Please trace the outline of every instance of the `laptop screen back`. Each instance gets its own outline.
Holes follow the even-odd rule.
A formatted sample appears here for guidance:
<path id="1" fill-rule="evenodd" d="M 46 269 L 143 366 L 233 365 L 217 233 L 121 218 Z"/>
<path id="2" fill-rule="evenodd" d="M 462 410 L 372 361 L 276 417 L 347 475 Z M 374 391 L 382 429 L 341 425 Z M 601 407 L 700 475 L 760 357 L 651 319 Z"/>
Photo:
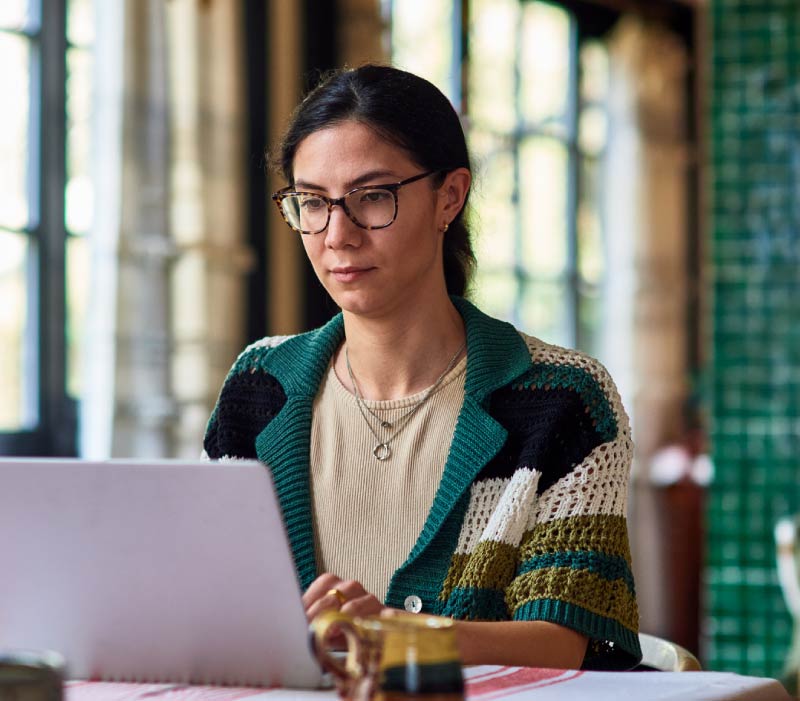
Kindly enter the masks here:
<path id="1" fill-rule="evenodd" d="M 309 650 L 307 627 L 294 567 L 268 469 L 258 463 L 19 460 L 0 461 L 0 648 L 54 649 L 66 656 L 70 678 L 266 686 L 315 687 L 322 675 Z"/>

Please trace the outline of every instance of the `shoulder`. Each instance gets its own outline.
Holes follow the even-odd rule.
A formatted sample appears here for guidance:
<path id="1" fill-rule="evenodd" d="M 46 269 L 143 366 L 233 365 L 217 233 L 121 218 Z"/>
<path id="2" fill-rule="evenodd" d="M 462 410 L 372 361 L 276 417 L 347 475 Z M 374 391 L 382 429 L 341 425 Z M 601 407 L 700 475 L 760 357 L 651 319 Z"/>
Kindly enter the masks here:
<path id="1" fill-rule="evenodd" d="M 519 335 L 526 346 L 530 355 L 531 365 L 530 376 L 542 379 L 559 377 L 568 378 L 586 377 L 602 385 L 606 384 L 613 385 L 610 375 L 602 363 L 597 359 L 581 351 L 552 344 L 518 330 Z"/>
<path id="2" fill-rule="evenodd" d="M 229 372 L 229 377 L 248 371 L 255 369 L 260 369 L 272 350 L 278 347 L 288 340 L 297 337 L 293 335 L 277 335 L 264 337 L 252 343 L 239 353 Z"/>
<path id="3" fill-rule="evenodd" d="M 343 320 L 341 312 L 324 325 L 316 329 L 295 335 L 269 336 L 249 345 L 237 358 L 229 374 L 228 379 L 246 372 L 251 373 L 261 373 L 274 377 L 288 393 L 299 394 L 315 393 L 321 379 L 331 358 L 344 336 Z"/>
<path id="4" fill-rule="evenodd" d="M 591 416 L 600 432 L 613 436 L 621 423 L 627 425 L 628 420 L 616 386 L 609 372 L 599 360 L 581 351 L 551 344 L 523 332 L 518 331 L 530 354 L 530 368 L 513 383 L 514 389 L 562 390 L 575 395 Z"/>

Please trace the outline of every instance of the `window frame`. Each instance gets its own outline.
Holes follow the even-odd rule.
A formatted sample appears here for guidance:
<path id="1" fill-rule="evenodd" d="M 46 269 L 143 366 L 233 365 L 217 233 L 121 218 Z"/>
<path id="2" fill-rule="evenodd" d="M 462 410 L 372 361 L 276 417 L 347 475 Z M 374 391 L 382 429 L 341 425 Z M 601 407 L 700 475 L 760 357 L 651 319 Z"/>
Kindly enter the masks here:
<path id="1" fill-rule="evenodd" d="M 581 31 L 581 17 L 568 4 L 550 3 L 561 7 L 569 14 L 569 80 L 565 129 L 563 134 L 529 125 L 518 114 L 513 131 L 504 136 L 509 140 L 508 152 L 512 155 L 515 175 L 512 192 L 515 258 L 513 267 L 505 271 L 514 279 L 516 290 L 511 322 L 521 326 L 519 312 L 527 286 L 544 279 L 527 272 L 522 262 L 521 243 L 523 235 L 522 228 L 519 167 L 521 144 L 525 138 L 537 135 L 559 142 L 567 155 L 565 192 L 566 256 L 564 271 L 557 277 L 547 279 L 564 285 L 565 295 L 563 308 L 569 337 L 562 340 L 570 347 L 585 348 L 587 341 L 581 327 L 581 290 L 587 287 L 587 282 L 582 279 L 579 266 L 578 206 L 582 189 L 580 175 L 584 159 L 592 159 L 591 155 L 583 153 L 579 144 L 579 119 L 582 107 L 580 91 L 581 78 L 580 53 L 583 42 L 592 38 Z M 466 74 L 471 59 L 469 42 L 470 0 L 463 0 L 460 4 L 459 22 L 453 28 L 459 31 L 458 42 L 460 49 L 459 61 L 453 73 L 460 73 L 463 90 L 462 97 L 464 112 L 468 117 L 469 85 Z M 519 53 L 522 44 L 519 29 L 515 39 L 515 75 L 516 93 L 519 94 Z M 491 274 L 503 273 L 502 269 L 494 268 L 487 271 Z M 529 0 L 517 0 L 522 4 Z"/>
<path id="2" fill-rule="evenodd" d="M 67 235 L 65 223 L 66 151 L 67 0 L 47 0 L 47 12 L 43 10 L 41 0 L 29 0 L 33 15 L 38 18 L 38 29 L 2 30 L 8 33 L 24 36 L 30 41 L 30 90 L 28 174 L 30 217 L 28 225 L 18 232 L 27 236 L 31 245 L 27 276 L 31 323 L 27 324 L 25 353 L 34 358 L 31 377 L 25 378 L 26 390 L 34 401 L 36 420 L 32 428 L 0 433 L 0 455 L 77 456 L 77 402 L 67 394 L 66 291 L 66 251 Z"/>

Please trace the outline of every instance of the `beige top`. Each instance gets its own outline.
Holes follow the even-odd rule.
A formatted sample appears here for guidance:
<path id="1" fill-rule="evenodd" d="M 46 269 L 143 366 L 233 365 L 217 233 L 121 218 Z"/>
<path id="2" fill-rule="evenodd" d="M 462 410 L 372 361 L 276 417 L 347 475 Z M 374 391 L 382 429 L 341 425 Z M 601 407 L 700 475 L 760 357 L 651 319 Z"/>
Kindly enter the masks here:
<path id="1" fill-rule="evenodd" d="M 441 478 L 464 395 L 466 360 L 465 355 L 394 439 L 390 441 L 391 457 L 380 462 L 372 454 L 377 442 L 361 414 L 355 397 L 341 384 L 331 365 L 314 401 L 310 447 L 312 508 L 318 573 L 331 572 L 345 579 L 356 579 L 381 600 L 385 600 L 390 578 L 396 569 L 405 562 L 422 529 Z M 423 392 L 399 400 L 379 401 L 366 400 L 365 404 L 384 420 L 397 421 L 422 397 Z M 390 436 L 394 429 L 384 429 L 367 413 L 374 428 L 382 438 Z"/>

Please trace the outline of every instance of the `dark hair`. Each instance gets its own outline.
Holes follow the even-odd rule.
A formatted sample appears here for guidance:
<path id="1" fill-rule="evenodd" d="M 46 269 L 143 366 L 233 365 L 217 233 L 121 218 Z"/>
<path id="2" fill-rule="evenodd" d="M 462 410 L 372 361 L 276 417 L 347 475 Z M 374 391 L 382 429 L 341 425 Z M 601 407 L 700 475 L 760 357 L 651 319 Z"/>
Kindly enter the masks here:
<path id="1" fill-rule="evenodd" d="M 295 111 L 275 159 L 275 165 L 289 183 L 293 183 L 293 168 L 296 151 L 303 139 L 315 132 L 349 120 L 364 123 L 386 139 L 402 148 L 423 170 L 450 170 L 463 167 L 471 170 L 469 155 L 463 130 L 457 113 L 445 95 L 428 80 L 390 66 L 369 64 L 355 69 L 341 69 L 328 74 L 303 100 Z M 444 272 L 448 294 L 464 295 L 476 264 L 465 216 L 466 204 L 448 227 L 444 237 L 443 252 Z"/>

